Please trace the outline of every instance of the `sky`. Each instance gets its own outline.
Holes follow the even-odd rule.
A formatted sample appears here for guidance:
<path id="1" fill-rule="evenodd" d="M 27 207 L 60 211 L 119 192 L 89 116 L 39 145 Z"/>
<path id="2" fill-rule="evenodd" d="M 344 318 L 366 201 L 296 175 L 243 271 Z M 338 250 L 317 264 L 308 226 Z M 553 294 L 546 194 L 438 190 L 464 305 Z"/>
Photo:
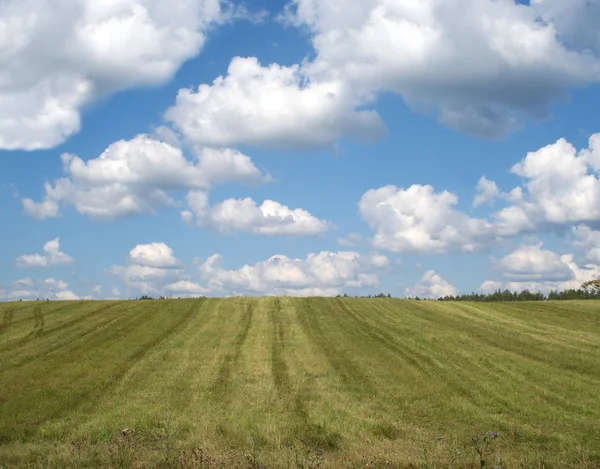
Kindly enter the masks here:
<path id="1" fill-rule="evenodd" d="M 136 298 L 142 295 L 179 297 L 248 295 L 325 296 L 389 293 L 393 296 L 436 298 L 460 293 L 578 288 L 583 282 L 600 276 L 600 45 L 600 0 L 290 0 L 183 0 L 173 3 L 156 0 L 67 0 L 54 5 L 44 0 L 3 0 L 0 11 L 0 300 Z"/>

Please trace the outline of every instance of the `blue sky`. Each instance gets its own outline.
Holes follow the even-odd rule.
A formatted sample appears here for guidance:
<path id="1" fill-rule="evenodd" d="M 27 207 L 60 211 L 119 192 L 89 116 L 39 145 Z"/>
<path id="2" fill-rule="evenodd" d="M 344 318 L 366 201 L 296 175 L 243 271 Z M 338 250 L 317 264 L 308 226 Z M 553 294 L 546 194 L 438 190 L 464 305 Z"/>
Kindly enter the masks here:
<path id="1" fill-rule="evenodd" d="M 226 3 L 215 0 L 189 0 L 169 12 L 157 0 L 65 1 L 64 13 L 44 15 L 45 1 L 7 1 L 0 9 L 0 25 L 13 32 L 11 39 L 0 38 L 0 192 L 1 242 L 0 299 L 134 297 L 142 294 L 179 296 L 251 294 L 319 295 L 387 293 L 397 296 L 436 296 L 474 291 L 571 288 L 600 275 L 600 113 L 600 41 L 595 20 L 600 20 L 600 2 L 539 0 L 532 5 L 486 0 L 454 0 L 445 6 L 429 0 L 311 0 Z"/>

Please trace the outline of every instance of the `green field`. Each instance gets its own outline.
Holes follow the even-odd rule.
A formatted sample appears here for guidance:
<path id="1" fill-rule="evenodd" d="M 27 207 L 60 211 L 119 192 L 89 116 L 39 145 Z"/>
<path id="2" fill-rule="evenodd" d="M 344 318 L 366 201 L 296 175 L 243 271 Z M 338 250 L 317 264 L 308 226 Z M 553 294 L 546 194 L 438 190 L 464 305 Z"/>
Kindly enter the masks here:
<path id="1" fill-rule="evenodd" d="M 385 299 L 248 298 L 135 301 L 28 302 L 0 303 L 0 467 L 317 467 L 318 461 L 306 463 L 306 451 L 312 451 L 308 459 L 318 459 L 316 449 L 322 450 L 323 467 L 481 467 L 471 438 L 478 432 L 496 431 L 487 468 L 600 468 L 600 302 L 458 303 Z M 122 436 L 123 427 L 136 430 Z"/>

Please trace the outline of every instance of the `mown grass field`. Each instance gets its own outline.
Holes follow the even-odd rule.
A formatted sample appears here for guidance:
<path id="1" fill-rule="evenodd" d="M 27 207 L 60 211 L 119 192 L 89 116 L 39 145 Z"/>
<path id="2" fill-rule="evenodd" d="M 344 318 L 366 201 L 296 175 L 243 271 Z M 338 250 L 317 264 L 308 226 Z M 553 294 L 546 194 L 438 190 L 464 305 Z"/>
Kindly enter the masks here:
<path id="1" fill-rule="evenodd" d="M 487 467 L 600 468 L 600 305 L 598 301 L 476 304 L 379 299 L 268 298 L 136 301 L 26 302 L 0 304 L 0 467 L 237 467 L 302 467 L 295 459 L 307 449 L 323 449 L 324 467 L 480 467 L 471 437 L 479 432 L 497 431 Z M 123 428 L 135 429 L 135 433 L 118 436 Z"/>

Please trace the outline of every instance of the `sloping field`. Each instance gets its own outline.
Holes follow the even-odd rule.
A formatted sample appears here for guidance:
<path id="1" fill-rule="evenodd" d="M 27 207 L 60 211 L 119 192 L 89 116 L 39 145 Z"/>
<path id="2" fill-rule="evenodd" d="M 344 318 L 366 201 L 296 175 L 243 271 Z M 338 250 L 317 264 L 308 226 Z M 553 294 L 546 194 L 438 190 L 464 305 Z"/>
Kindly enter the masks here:
<path id="1" fill-rule="evenodd" d="M 473 435 L 486 431 L 500 432 L 489 448 L 493 454 L 485 457 L 489 467 L 600 468 L 600 303 L 594 301 L 478 304 L 376 299 L 235 298 L 146 301 L 0 303 L 0 467 L 236 467 L 317 467 L 318 460 L 306 465 L 306 459 L 324 459 L 323 467 L 480 467 Z"/>

